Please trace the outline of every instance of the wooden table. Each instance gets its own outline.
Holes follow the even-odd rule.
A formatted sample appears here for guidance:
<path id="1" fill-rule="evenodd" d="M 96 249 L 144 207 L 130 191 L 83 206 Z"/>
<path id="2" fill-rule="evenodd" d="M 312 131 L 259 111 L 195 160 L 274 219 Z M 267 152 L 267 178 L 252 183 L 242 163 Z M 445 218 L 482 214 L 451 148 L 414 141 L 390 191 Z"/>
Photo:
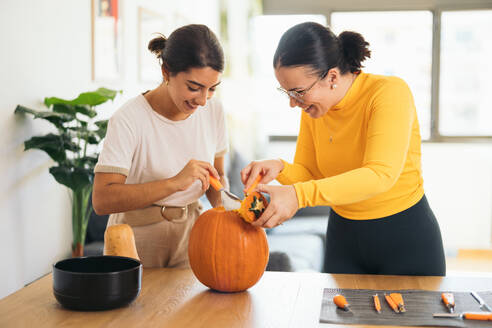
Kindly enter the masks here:
<path id="1" fill-rule="evenodd" d="M 66 310 L 58 304 L 52 293 L 52 275 L 50 274 L 0 301 L 0 327 L 187 327 L 280 327 L 335 327 L 335 325 L 318 324 L 323 288 L 400 289 L 451 290 L 457 291 L 478 290 L 492 290 L 492 279 L 479 277 L 424 277 L 357 275 L 335 275 L 315 273 L 298 273 L 266 272 L 258 284 L 246 292 L 231 294 L 213 292 L 198 282 L 190 270 L 164 269 L 144 269 L 141 294 L 131 305 L 122 308 L 108 311 L 92 312 L 79 312 Z"/>

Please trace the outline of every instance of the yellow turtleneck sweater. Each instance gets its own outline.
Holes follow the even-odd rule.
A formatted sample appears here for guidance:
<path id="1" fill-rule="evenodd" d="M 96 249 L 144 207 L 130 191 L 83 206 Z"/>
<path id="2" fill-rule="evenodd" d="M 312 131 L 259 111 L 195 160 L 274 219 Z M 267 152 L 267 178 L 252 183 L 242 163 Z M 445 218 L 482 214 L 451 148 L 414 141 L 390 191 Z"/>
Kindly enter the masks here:
<path id="1" fill-rule="evenodd" d="M 360 220 L 380 218 L 400 212 L 416 204 L 424 195 L 421 167 L 421 140 L 415 106 L 411 92 L 405 82 L 399 78 L 360 73 L 342 100 L 321 118 L 315 119 L 302 112 L 300 129 L 293 165 L 284 161 L 284 168 L 276 179 L 282 184 L 293 184 L 297 195 L 299 208 L 323 205 L 331 206 L 334 211 L 345 218 Z"/>

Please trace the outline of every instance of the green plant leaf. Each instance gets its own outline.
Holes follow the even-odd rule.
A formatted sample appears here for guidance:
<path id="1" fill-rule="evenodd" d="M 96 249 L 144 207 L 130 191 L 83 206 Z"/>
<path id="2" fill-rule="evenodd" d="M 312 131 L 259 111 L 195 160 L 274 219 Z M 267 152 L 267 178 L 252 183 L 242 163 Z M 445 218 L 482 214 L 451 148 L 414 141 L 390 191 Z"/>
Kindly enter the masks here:
<path id="1" fill-rule="evenodd" d="M 49 97 L 45 98 L 44 102 L 46 106 L 50 107 L 52 105 L 59 104 L 78 105 L 82 105 L 95 106 L 103 103 L 109 100 L 113 100 L 119 91 L 109 89 L 105 88 L 100 88 L 95 91 L 82 93 L 76 98 L 72 100 L 67 100 L 55 97 Z"/>
<path id="2" fill-rule="evenodd" d="M 95 125 L 98 126 L 99 129 L 96 132 L 102 140 L 105 136 L 107 131 L 108 121 L 109 120 L 102 120 L 100 121 L 94 122 Z"/>
<path id="3" fill-rule="evenodd" d="M 99 94 L 103 95 L 108 98 L 112 100 L 115 98 L 118 93 L 122 94 L 122 90 L 114 90 L 102 87 L 96 90 Z"/>
<path id="4" fill-rule="evenodd" d="M 36 136 L 24 142 L 25 150 L 32 149 L 39 149 L 44 151 L 56 162 L 60 163 L 66 160 L 66 150 L 74 151 L 75 152 L 81 150 L 76 144 L 72 142 L 69 136 L 65 134 L 57 135 L 51 133 L 44 136 Z"/>
<path id="5" fill-rule="evenodd" d="M 49 171 L 60 184 L 62 184 L 75 191 L 80 190 L 91 185 L 92 185 L 94 173 L 88 169 L 63 165 L 58 166 L 50 167 Z"/>
<path id="6" fill-rule="evenodd" d="M 97 112 L 88 105 L 76 105 L 75 108 L 78 113 L 88 116 L 90 118 L 97 116 Z"/>
<path id="7" fill-rule="evenodd" d="M 78 167 L 86 167 L 84 168 L 89 169 L 92 171 L 97 163 L 98 159 L 98 157 L 89 156 L 85 156 L 77 160 Z"/>
<path id="8" fill-rule="evenodd" d="M 64 104 L 55 104 L 54 106 L 53 104 L 52 110 L 53 112 L 60 113 L 69 114 L 67 115 L 75 116 L 76 112 L 75 107 L 70 105 Z"/>
<path id="9" fill-rule="evenodd" d="M 63 124 L 64 123 L 72 121 L 75 117 L 74 115 L 70 115 L 66 113 L 49 111 L 38 111 L 19 105 L 18 105 L 13 113 L 17 114 L 21 113 L 33 115 L 35 119 L 39 118 L 44 119 L 50 122 L 60 129 L 64 129 Z"/>
<path id="10" fill-rule="evenodd" d="M 97 114 L 97 112 L 87 105 L 72 105 L 64 103 L 53 104 L 52 110 L 55 112 L 69 114 L 75 117 L 76 113 L 78 113 L 82 114 L 91 118 L 95 117 Z"/>
<path id="11" fill-rule="evenodd" d="M 97 131 L 88 131 L 87 136 L 87 142 L 90 144 L 99 144 L 99 143 L 101 139 L 97 133 Z"/>
<path id="12" fill-rule="evenodd" d="M 86 130 L 88 125 L 88 122 L 81 120 L 77 119 L 77 120 L 80 124 L 81 125 L 80 127 L 78 126 L 72 127 L 72 130 L 76 130 L 77 131 L 82 130 Z"/>

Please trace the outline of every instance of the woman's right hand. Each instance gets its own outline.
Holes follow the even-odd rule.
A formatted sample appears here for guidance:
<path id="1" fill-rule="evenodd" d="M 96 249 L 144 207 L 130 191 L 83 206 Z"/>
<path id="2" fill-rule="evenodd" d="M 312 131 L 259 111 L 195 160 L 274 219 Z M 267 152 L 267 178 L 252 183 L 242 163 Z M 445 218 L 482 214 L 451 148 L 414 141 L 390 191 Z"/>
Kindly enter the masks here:
<path id="1" fill-rule="evenodd" d="M 244 190 L 246 190 L 251 186 L 258 175 L 261 174 L 263 177 L 260 182 L 262 184 L 266 184 L 275 179 L 278 175 L 283 169 L 284 165 L 282 161 L 278 159 L 272 160 L 253 161 L 241 170 L 241 180 L 245 186 Z"/>
<path id="2" fill-rule="evenodd" d="M 187 189 L 198 179 L 202 182 L 202 190 L 205 191 L 209 188 L 209 175 L 212 175 L 218 179 L 220 179 L 219 175 L 216 169 L 209 163 L 204 161 L 200 161 L 192 159 L 186 165 L 173 179 L 179 191 L 183 191 Z"/>

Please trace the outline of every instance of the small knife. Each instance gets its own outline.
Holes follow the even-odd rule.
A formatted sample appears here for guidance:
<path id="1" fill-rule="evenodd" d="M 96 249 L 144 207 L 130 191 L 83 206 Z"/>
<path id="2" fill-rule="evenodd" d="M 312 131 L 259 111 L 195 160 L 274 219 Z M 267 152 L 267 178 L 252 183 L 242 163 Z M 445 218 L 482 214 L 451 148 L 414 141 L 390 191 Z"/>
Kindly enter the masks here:
<path id="1" fill-rule="evenodd" d="M 479 293 L 472 291 L 474 292 L 471 292 L 472 297 L 479 303 L 480 307 L 482 310 L 484 309 L 488 311 L 488 312 L 492 312 L 492 310 L 484 301 L 478 294 Z"/>

